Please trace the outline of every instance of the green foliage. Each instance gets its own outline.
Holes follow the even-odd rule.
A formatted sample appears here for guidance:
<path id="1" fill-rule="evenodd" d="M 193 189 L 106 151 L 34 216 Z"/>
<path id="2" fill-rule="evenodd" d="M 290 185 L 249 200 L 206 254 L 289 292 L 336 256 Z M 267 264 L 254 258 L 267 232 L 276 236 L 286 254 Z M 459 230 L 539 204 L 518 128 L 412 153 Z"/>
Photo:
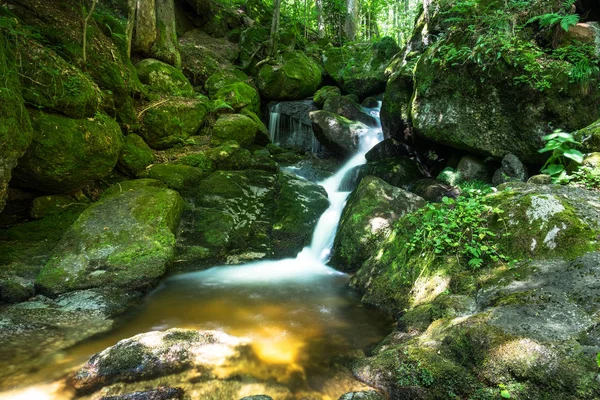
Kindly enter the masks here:
<path id="1" fill-rule="evenodd" d="M 579 16 L 575 14 L 564 15 L 553 13 L 549 13 L 547 14 L 539 15 L 532 18 L 527 21 L 527 24 L 538 22 L 541 27 L 552 26 L 558 24 L 564 31 L 568 31 L 570 27 L 576 25 L 579 21 Z"/>
<path id="2" fill-rule="evenodd" d="M 579 167 L 569 174 L 564 174 L 563 176 L 556 180 L 556 183 L 573 186 L 582 187 L 589 189 L 600 190 L 600 168 L 596 168 L 584 165 Z"/>
<path id="3" fill-rule="evenodd" d="M 570 82 L 578 84 L 582 87 L 584 94 L 590 89 L 590 84 L 596 80 L 600 74 L 600 68 L 595 54 L 595 50 L 594 46 L 577 41 L 567 46 L 563 46 L 553 51 L 553 56 L 561 60 L 569 62 L 571 67 L 568 73 Z"/>
<path id="4" fill-rule="evenodd" d="M 558 129 L 551 134 L 544 136 L 543 139 L 546 143 L 545 147 L 539 150 L 540 153 L 553 152 L 543 166 L 540 172 L 550 175 L 555 183 L 566 176 L 566 171 L 567 159 L 575 161 L 577 163 L 581 164 L 583 160 L 583 154 L 579 151 L 572 148 L 573 143 L 574 145 L 581 144 L 574 139 L 572 134 L 571 134 Z"/>
<path id="5" fill-rule="evenodd" d="M 398 367 L 396 371 L 397 383 L 400 386 L 415 386 L 430 387 L 434 382 L 434 377 L 432 371 L 422 366 L 420 362 L 403 362 Z"/>
<path id="6" fill-rule="evenodd" d="M 409 253 L 416 252 L 427 255 L 440 256 L 454 255 L 460 263 L 465 262 L 470 268 L 475 269 L 479 268 L 487 262 L 508 261 L 507 257 L 502 253 L 497 242 L 496 234 L 488 227 L 487 222 L 491 215 L 496 215 L 501 222 L 503 210 L 489 205 L 486 195 L 492 190 L 488 187 L 484 189 L 472 189 L 466 188 L 458 199 L 443 198 L 443 205 L 429 204 L 411 215 L 408 220 L 417 227 L 408 242 L 407 246 Z M 508 236 L 507 232 L 502 236 Z"/>

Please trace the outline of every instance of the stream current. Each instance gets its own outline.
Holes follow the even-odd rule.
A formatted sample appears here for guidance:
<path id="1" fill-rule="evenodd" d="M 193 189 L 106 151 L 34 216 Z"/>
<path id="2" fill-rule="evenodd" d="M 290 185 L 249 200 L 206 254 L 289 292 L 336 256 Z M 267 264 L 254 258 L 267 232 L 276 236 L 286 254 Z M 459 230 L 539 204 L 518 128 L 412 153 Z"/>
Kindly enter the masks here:
<path id="1" fill-rule="evenodd" d="M 375 309 L 361 304 L 358 297 L 347 285 L 350 276 L 326 266 L 343 208 L 349 192 L 339 191 L 342 180 L 348 171 L 365 162 L 365 153 L 382 139 L 381 128 L 372 128 L 362 132 L 358 151 L 332 176 L 319 183 L 328 193 L 330 204 L 317 223 L 310 246 L 305 248 L 293 259 L 257 262 L 234 266 L 220 266 L 205 270 L 172 276 L 146 297 L 138 311 L 118 329 L 107 335 L 80 344 L 56 356 L 55 363 L 33 374 L 30 382 L 23 382 L 23 388 L 1 395 L 0 399 L 20 399 L 37 400 L 73 398 L 74 394 L 64 387 L 64 374 L 83 364 L 91 356 L 123 339 L 148 331 L 182 328 L 219 330 L 231 335 L 250 339 L 254 351 L 245 373 L 259 381 L 272 381 L 287 388 L 286 393 L 269 392 L 268 387 L 256 386 L 253 393 L 241 388 L 234 395 L 216 394 L 212 396 L 194 389 L 194 383 L 182 382 L 181 375 L 151 383 L 183 387 L 192 398 L 234 400 L 251 394 L 268 394 L 275 399 L 337 399 L 342 393 L 362 388 L 361 384 L 353 380 L 345 364 L 350 358 L 363 355 L 390 331 L 390 321 Z M 126 392 L 152 388 L 143 382 L 135 386 L 129 386 Z M 378 118 L 379 109 L 364 109 Z"/>

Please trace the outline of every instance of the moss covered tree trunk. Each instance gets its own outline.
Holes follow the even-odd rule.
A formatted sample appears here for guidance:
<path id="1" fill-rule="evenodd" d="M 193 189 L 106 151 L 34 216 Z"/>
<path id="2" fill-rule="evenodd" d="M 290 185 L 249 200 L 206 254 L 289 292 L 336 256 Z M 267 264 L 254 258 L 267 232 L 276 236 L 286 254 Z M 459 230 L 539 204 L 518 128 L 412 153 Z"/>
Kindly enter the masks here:
<path id="1" fill-rule="evenodd" d="M 181 57 L 178 48 L 175 26 L 174 0 L 137 0 L 135 4 L 135 22 L 133 31 L 132 50 L 141 54 L 161 60 L 179 68 L 181 64 Z"/>

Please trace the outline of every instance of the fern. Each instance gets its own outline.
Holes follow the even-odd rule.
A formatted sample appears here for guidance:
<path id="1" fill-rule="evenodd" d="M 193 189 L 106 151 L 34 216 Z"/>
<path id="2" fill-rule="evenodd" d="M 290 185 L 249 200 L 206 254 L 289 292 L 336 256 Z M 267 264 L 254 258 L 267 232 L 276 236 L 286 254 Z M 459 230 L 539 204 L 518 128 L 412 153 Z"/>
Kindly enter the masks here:
<path id="1" fill-rule="evenodd" d="M 575 14 L 563 15 L 558 14 L 554 13 L 545 14 L 536 16 L 528 20 L 527 24 L 538 22 L 541 27 L 552 26 L 556 24 L 559 24 L 563 30 L 568 31 L 570 27 L 576 25 L 579 21 L 579 16 Z"/>

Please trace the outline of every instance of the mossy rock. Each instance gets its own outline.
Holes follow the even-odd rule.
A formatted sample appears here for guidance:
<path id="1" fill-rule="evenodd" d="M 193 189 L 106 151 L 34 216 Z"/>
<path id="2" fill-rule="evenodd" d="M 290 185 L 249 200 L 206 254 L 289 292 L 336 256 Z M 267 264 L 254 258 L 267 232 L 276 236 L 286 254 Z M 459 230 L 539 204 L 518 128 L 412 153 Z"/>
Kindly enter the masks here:
<path id="1" fill-rule="evenodd" d="M 40 108 L 46 108 L 66 115 L 72 118 L 79 119 L 86 117 L 92 117 L 100 108 L 103 102 L 103 96 L 99 87 L 83 72 L 66 61 L 51 49 L 28 39 L 27 44 L 27 51 L 20 51 L 22 59 L 20 65 L 22 91 L 23 97 L 27 103 Z"/>
<path id="2" fill-rule="evenodd" d="M 258 127 L 258 131 L 253 142 L 257 145 L 262 146 L 266 146 L 271 143 L 270 133 L 268 129 L 261 119 L 259 118 L 257 114 L 248 108 L 245 108 L 240 111 L 241 114 L 250 118 L 255 122 Z"/>
<path id="3" fill-rule="evenodd" d="M 133 177 L 137 176 L 145 170 L 147 166 L 154 162 L 154 154 L 150 148 L 138 134 L 130 134 L 124 137 L 123 146 L 118 161 L 117 166 L 121 171 Z"/>
<path id="4" fill-rule="evenodd" d="M 356 168 L 353 175 L 353 182 L 358 182 L 365 177 L 371 175 L 379 178 L 393 186 L 408 190 L 412 183 L 424 177 L 417 163 L 413 160 L 407 157 L 399 157 L 397 158 L 389 158 L 379 161 L 369 162 Z"/>
<path id="5" fill-rule="evenodd" d="M 246 83 L 250 83 L 250 78 L 243 72 L 239 70 L 221 70 L 223 71 L 218 71 L 211 75 L 207 80 L 204 86 L 205 90 L 208 92 L 209 96 L 213 97 L 218 91 L 224 87 L 232 84 L 241 82 Z"/>
<path id="6" fill-rule="evenodd" d="M 370 127 L 378 127 L 379 122 L 375 117 L 363 111 L 362 107 L 348 96 L 329 96 L 323 106 L 323 110 L 337 114 L 351 120 L 360 122 Z"/>
<path id="7" fill-rule="evenodd" d="M 581 143 L 581 145 L 575 146 L 585 153 L 600 152 L 600 120 L 598 120 L 585 127 L 574 132 L 573 133 L 574 138 Z"/>
<path id="8" fill-rule="evenodd" d="M 79 200 L 73 196 L 63 195 L 51 195 L 47 196 L 37 197 L 32 203 L 30 214 L 32 218 L 41 219 L 51 215 L 59 215 L 71 208 L 76 208 L 85 209 L 88 205 L 89 200 L 85 199 L 83 201 Z"/>
<path id="9" fill-rule="evenodd" d="M 191 166 L 175 164 L 157 164 L 150 167 L 143 175 L 143 177 L 157 180 L 163 182 L 168 187 L 184 194 L 188 188 L 195 187 L 203 177 L 204 175 L 202 170 Z"/>
<path id="10" fill-rule="evenodd" d="M 277 205 L 272 233 L 273 247 L 273 253 L 276 258 L 294 257 L 301 249 L 310 244 L 315 226 L 322 213 L 328 208 L 329 204 L 326 191 L 320 186 L 314 183 L 283 172 L 280 177 L 280 187 L 277 198 Z"/>
<path id="11" fill-rule="evenodd" d="M 245 108 L 255 113 L 258 113 L 260 109 L 260 97 L 257 91 L 251 86 L 243 82 L 236 82 L 222 87 L 214 94 L 213 98 L 224 102 L 229 105 L 237 112 Z"/>
<path id="12" fill-rule="evenodd" d="M 367 259 L 371 256 L 382 240 L 388 237 L 391 232 L 393 224 L 397 219 L 420 208 L 425 205 L 425 201 L 418 196 L 388 184 L 384 181 L 374 176 L 367 176 L 361 180 L 359 186 L 351 194 L 344 208 L 333 246 L 331 264 L 338 269 L 349 272 L 356 272 Z"/>
<path id="13" fill-rule="evenodd" d="M 286 53 L 278 59 L 276 65 L 265 64 L 261 67 L 256 78 L 259 91 L 263 97 L 269 100 L 291 100 L 302 99 L 312 96 L 318 88 L 321 82 L 321 72 L 316 62 L 306 56 L 300 51 Z"/>
<path id="14" fill-rule="evenodd" d="M 412 126 L 410 112 L 412 93 L 413 95 L 413 75 L 414 61 L 396 69 L 390 77 L 386 85 L 385 92 L 382 103 L 380 112 L 380 116 L 383 133 L 386 138 L 396 138 L 400 140 L 405 140 L 405 131 Z"/>
<path id="15" fill-rule="evenodd" d="M 257 54 L 267 41 L 269 37 L 269 31 L 261 26 L 256 25 L 244 30 L 241 34 L 239 43 L 240 51 L 239 60 L 242 66 L 246 68 L 250 67 L 261 59 L 262 54 Z M 255 60 L 254 57 L 256 53 L 259 58 Z"/>
<path id="16" fill-rule="evenodd" d="M 160 94 L 172 96 L 192 96 L 194 93 L 194 89 L 188 80 L 180 70 L 164 62 L 154 59 L 144 59 L 136 64 L 136 67 L 140 81 L 149 86 L 150 90 Z"/>
<path id="17" fill-rule="evenodd" d="M 234 140 L 244 147 L 251 145 L 254 141 L 256 135 L 259 130 L 259 126 L 249 117 L 239 114 L 232 114 L 228 115 L 221 115 L 214 125 L 211 140 L 211 145 L 218 146 L 229 140 Z"/>
<path id="18" fill-rule="evenodd" d="M 195 30 L 191 30 L 182 36 L 179 40 L 180 49 L 182 60 L 182 70 L 184 74 L 195 87 L 203 87 L 209 78 L 214 74 L 220 71 L 229 70 L 233 70 L 232 62 L 236 57 L 237 52 L 232 57 L 228 50 L 235 47 L 224 39 L 215 39 L 205 33 Z"/>
<path id="19" fill-rule="evenodd" d="M 314 103 L 319 107 L 323 107 L 324 104 L 328 98 L 337 96 L 341 96 L 341 90 L 336 86 L 325 86 L 321 88 L 314 94 L 313 99 Z"/>
<path id="20" fill-rule="evenodd" d="M 122 136 L 120 128 L 116 121 L 104 114 L 97 114 L 94 118 L 84 119 L 73 119 L 59 115 L 30 111 L 35 134 L 31 145 L 26 153 L 19 161 L 19 167 L 15 169 L 14 184 L 18 186 L 53 193 L 63 193 L 79 189 L 97 179 L 101 179 L 110 173 L 115 166 L 122 146 Z"/>
<path id="21" fill-rule="evenodd" d="M 155 106 L 151 106 L 144 112 L 141 120 L 142 126 L 140 134 L 148 145 L 155 149 L 164 149 L 172 147 L 177 144 L 181 144 L 190 136 L 196 134 L 204 123 L 207 116 L 207 100 L 200 98 L 191 98 L 173 97 L 165 101 L 158 102 Z"/>
<path id="22" fill-rule="evenodd" d="M 471 63 L 446 68 L 442 71 L 434 60 L 437 56 L 434 49 L 430 48 L 419 58 L 414 71 L 414 91 L 411 104 L 411 121 L 417 135 L 424 139 L 500 159 L 508 153 L 514 154 L 524 163 L 544 162 L 546 157 L 537 151 L 544 146 L 542 137 L 550 132 L 549 125 L 570 132 L 584 127 L 597 120 L 597 105 L 600 100 L 600 91 L 593 89 L 585 96 L 581 96 L 581 88 L 569 82 L 567 62 L 548 59 L 544 61 L 548 76 L 549 88 L 539 91 L 525 83 L 515 84 L 515 78 L 522 75 L 521 66 L 503 66 L 493 73 L 482 71 L 480 67 Z M 525 50 L 519 50 L 519 56 L 525 59 L 533 56 Z"/>
<path id="23" fill-rule="evenodd" d="M 4 78 L 4 83 L 0 90 L 0 213 L 4 208 L 6 199 L 8 184 L 12 176 L 11 172 L 17 164 L 17 160 L 24 154 L 31 142 L 33 135 L 30 119 L 22 98 L 18 72 L 15 62 L 14 53 L 2 31 L 0 31 L 0 69 Z"/>
<path id="24" fill-rule="evenodd" d="M 238 142 L 231 140 L 223 142 L 220 146 L 208 149 L 202 152 L 192 154 L 179 158 L 178 163 L 195 167 L 206 172 L 211 172 L 217 170 L 230 170 L 234 171 L 239 170 L 255 169 L 276 172 L 278 169 L 277 164 L 267 155 L 252 154 L 249 150 L 241 147 Z"/>
<path id="25" fill-rule="evenodd" d="M 129 290 L 134 289 L 144 290 L 152 287 L 166 272 L 173 259 L 175 247 L 175 231 L 178 225 L 183 203 L 178 193 L 147 180 L 131 181 L 105 193 L 100 200 L 85 210 L 64 235 L 47 264 L 43 268 L 36 280 L 36 285 L 43 293 L 54 295 L 74 290 L 103 287 L 115 287 Z"/>
<path id="26" fill-rule="evenodd" d="M 367 126 L 360 122 L 352 121 L 344 117 L 328 111 L 322 110 L 313 111 L 309 114 L 315 136 L 319 142 L 330 150 L 342 156 L 348 156 L 354 153 L 358 149 L 359 143 L 359 137 L 368 130 Z"/>

